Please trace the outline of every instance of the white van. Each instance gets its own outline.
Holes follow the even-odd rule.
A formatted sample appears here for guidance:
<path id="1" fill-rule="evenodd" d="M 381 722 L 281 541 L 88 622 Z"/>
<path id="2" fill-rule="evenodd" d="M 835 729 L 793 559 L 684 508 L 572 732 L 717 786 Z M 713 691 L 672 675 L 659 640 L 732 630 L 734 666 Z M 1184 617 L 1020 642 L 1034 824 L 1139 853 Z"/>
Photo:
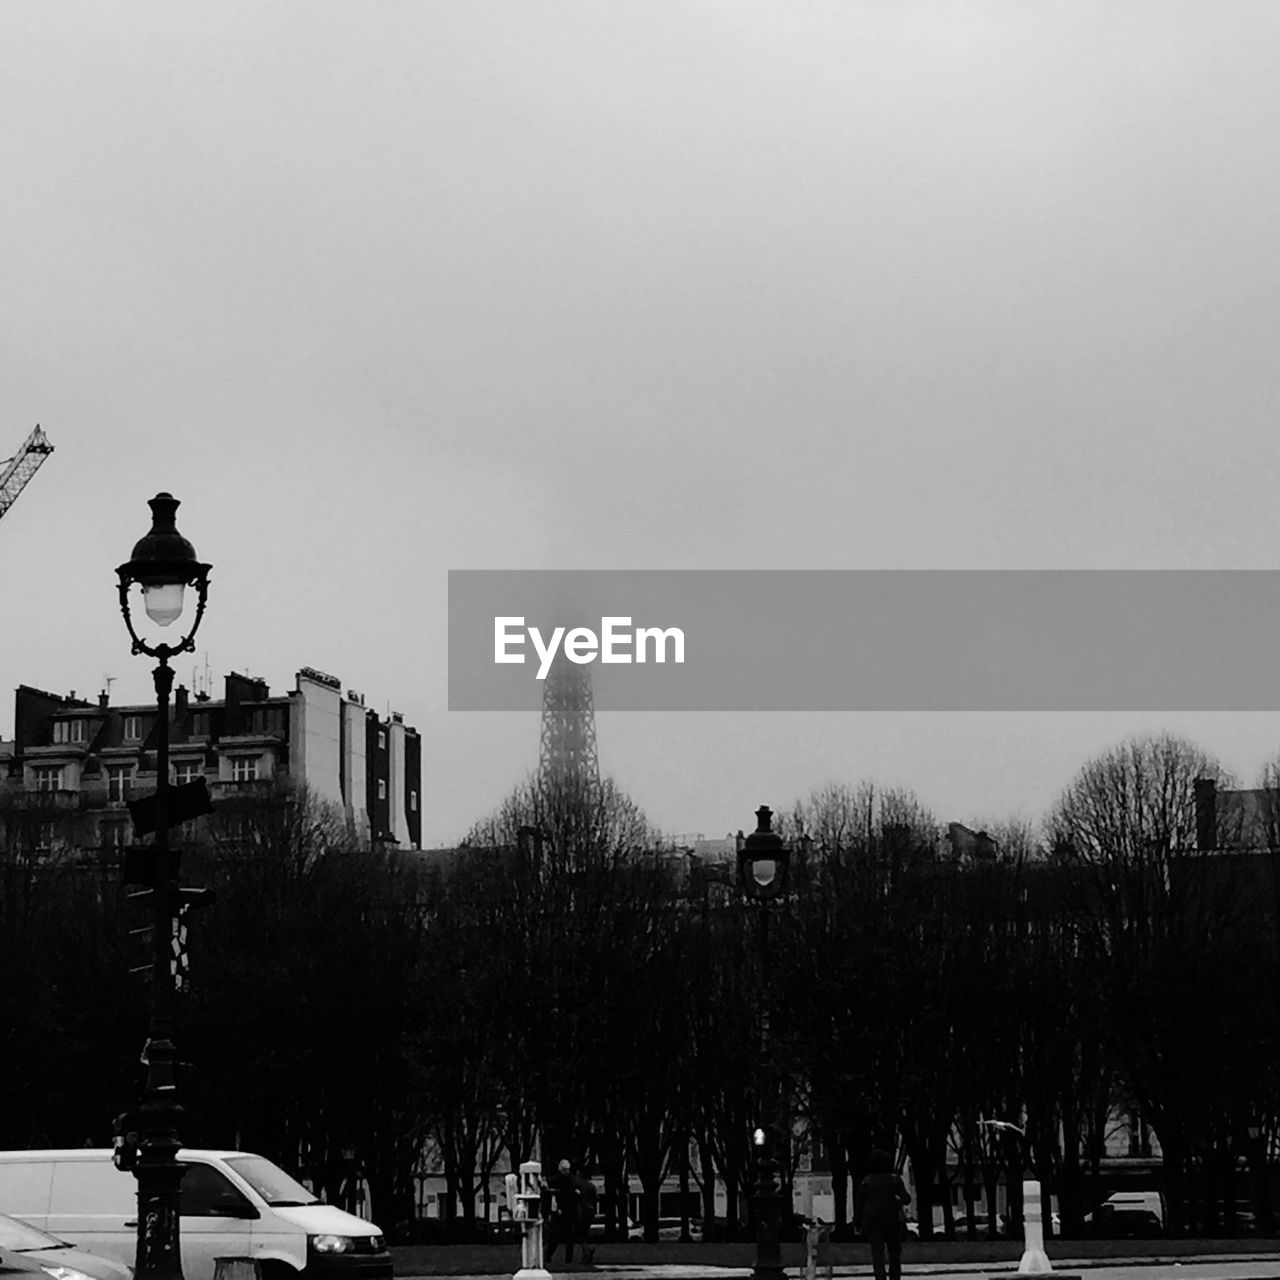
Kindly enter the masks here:
<path id="1" fill-rule="evenodd" d="M 266 1280 L 293 1280 L 303 1270 L 309 1280 L 391 1280 L 394 1267 L 378 1227 L 317 1199 L 294 1179 L 264 1157 L 242 1152 L 183 1149 L 176 1158 L 186 1169 L 182 1182 L 180 1209 L 180 1241 L 184 1280 L 213 1280 L 216 1258 L 256 1259 Z M 133 1174 L 117 1170 L 110 1149 L 0 1151 L 0 1210 L 81 1247 L 132 1266 L 136 1255 L 137 1221 L 137 1184 Z"/>

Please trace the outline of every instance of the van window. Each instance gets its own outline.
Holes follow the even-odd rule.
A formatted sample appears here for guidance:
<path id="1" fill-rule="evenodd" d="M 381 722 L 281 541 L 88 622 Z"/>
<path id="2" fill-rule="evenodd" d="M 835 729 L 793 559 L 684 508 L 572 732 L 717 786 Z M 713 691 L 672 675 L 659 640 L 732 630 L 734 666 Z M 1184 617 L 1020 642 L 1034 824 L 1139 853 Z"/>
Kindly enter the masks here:
<path id="1" fill-rule="evenodd" d="M 130 1215 L 137 1207 L 137 1182 L 131 1174 L 117 1170 L 110 1160 L 68 1160 L 55 1162 L 49 1214 Z"/>
<path id="2" fill-rule="evenodd" d="M 296 1206 L 317 1203 L 317 1198 L 298 1182 L 267 1159 L 254 1155 L 237 1155 L 227 1157 L 226 1164 L 248 1182 L 267 1204 L 274 1206 Z"/>
<path id="3" fill-rule="evenodd" d="M 0 1162 L 0 1206 L 10 1215 L 20 1217 L 45 1217 L 48 1212 L 48 1199 L 53 1167 L 49 1161 L 19 1160 Z"/>
<path id="4" fill-rule="evenodd" d="M 248 1202 L 241 1191 L 218 1169 L 204 1163 L 187 1163 L 181 1185 L 180 1204 L 180 1215 L 202 1217 L 227 1215 L 218 1213 L 215 1206 L 221 1201 L 224 1206 L 229 1199 L 238 1205 L 248 1206 Z"/>

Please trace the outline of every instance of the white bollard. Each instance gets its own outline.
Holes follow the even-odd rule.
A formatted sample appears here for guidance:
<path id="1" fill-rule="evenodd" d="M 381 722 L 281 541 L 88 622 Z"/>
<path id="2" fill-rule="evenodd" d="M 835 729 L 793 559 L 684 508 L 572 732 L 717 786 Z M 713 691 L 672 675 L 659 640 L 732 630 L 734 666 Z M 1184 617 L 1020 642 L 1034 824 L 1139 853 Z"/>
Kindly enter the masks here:
<path id="1" fill-rule="evenodd" d="M 1024 1180 L 1023 1185 L 1024 1251 L 1018 1269 L 1018 1274 L 1039 1274 L 1052 1272 L 1052 1268 L 1044 1248 L 1041 1189 L 1038 1181 Z"/>

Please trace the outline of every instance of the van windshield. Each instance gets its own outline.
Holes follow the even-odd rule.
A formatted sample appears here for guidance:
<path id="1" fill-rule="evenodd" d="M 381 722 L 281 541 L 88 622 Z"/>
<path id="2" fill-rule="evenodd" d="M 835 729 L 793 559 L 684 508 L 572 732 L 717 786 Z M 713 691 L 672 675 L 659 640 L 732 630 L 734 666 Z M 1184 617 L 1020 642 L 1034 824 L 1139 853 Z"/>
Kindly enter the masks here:
<path id="1" fill-rule="evenodd" d="M 276 1207 L 288 1207 L 319 1203 L 318 1199 L 301 1184 L 270 1161 L 260 1156 L 247 1155 L 227 1157 L 226 1164 L 247 1181 L 267 1204 Z"/>

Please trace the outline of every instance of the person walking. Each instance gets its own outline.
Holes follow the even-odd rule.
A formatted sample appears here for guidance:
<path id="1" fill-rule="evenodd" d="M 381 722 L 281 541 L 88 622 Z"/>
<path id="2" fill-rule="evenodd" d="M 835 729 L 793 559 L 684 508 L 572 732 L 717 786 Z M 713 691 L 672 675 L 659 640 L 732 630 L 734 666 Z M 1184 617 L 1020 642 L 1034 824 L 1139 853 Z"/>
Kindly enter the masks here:
<path id="1" fill-rule="evenodd" d="M 551 1183 L 552 1198 L 554 1209 L 549 1226 L 547 1242 L 544 1254 L 544 1263 L 550 1263 L 559 1245 L 564 1244 L 566 1265 L 573 1262 L 574 1244 L 579 1234 L 579 1189 L 569 1159 L 561 1159 Z"/>
<path id="2" fill-rule="evenodd" d="M 886 1253 L 888 1261 L 887 1280 L 901 1280 L 901 1267 L 904 1207 L 912 1199 L 902 1179 L 893 1169 L 892 1156 L 884 1150 L 876 1149 L 869 1154 L 869 1172 L 861 1181 L 855 1194 L 855 1217 L 871 1247 L 875 1280 L 886 1280 Z"/>
<path id="3" fill-rule="evenodd" d="M 589 1265 L 593 1265 L 595 1250 L 589 1244 L 591 1226 L 595 1216 L 597 1203 L 597 1191 L 593 1182 L 585 1176 L 575 1177 L 577 1196 L 577 1227 L 583 1261 Z"/>

